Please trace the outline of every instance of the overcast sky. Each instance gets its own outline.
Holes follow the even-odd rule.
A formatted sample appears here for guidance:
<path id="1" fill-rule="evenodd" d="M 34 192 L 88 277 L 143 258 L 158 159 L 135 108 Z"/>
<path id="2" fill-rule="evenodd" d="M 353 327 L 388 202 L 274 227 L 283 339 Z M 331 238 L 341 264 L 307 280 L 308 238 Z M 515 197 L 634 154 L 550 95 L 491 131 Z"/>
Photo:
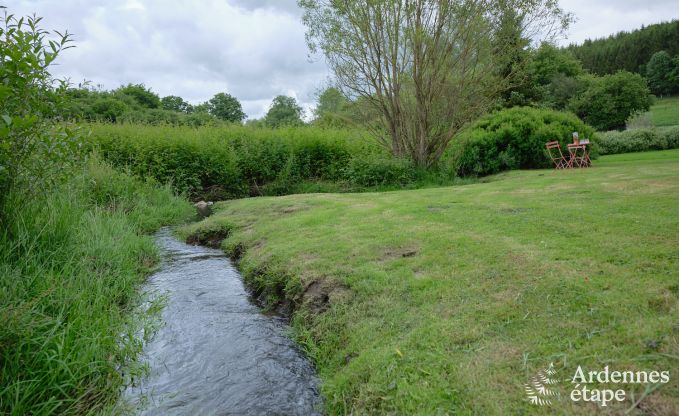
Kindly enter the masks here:
<path id="1" fill-rule="evenodd" d="M 293 96 L 309 110 L 314 104 L 317 91 L 326 85 L 331 76 L 324 64 L 322 57 L 309 57 L 296 0 L 200 0 L 192 1 L 170 0 L 23 0 L 8 2 L 0 0 L 0 5 L 9 6 L 11 12 L 18 14 L 37 14 L 44 17 L 44 28 L 67 29 L 74 34 L 76 48 L 65 51 L 53 73 L 60 77 L 68 77 L 75 83 L 85 80 L 109 90 L 125 83 L 143 83 L 162 96 L 178 95 L 195 104 L 205 101 L 218 92 L 227 92 L 237 97 L 250 118 L 259 118 L 266 112 L 273 97 L 280 94 Z M 587 38 L 595 38 L 657 22 L 679 18 L 679 2 L 675 0 L 561 0 L 560 4 L 565 10 L 573 12 L 578 20 L 571 28 L 568 39 L 560 43 L 581 42 Z"/>

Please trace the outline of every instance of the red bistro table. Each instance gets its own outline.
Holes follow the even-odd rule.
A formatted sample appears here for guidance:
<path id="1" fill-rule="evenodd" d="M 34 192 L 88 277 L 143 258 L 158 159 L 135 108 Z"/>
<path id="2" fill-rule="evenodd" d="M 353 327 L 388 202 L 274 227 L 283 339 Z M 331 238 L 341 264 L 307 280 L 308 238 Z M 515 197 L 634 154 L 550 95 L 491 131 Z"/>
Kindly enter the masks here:
<path id="1" fill-rule="evenodd" d="M 567 145 L 570 156 L 569 160 L 567 162 L 567 167 L 571 168 L 578 167 L 591 167 L 591 161 L 587 147 L 587 143 L 583 143 L 582 141 L 577 144 L 575 143 Z"/>

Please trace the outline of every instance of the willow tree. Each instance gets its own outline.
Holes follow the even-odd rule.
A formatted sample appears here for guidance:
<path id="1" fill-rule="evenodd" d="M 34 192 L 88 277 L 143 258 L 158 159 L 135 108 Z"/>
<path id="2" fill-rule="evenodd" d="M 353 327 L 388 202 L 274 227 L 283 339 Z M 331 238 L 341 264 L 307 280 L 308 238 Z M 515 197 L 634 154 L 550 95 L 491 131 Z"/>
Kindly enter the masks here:
<path id="1" fill-rule="evenodd" d="M 397 157 L 409 157 L 419 166 L 428 167 L 436 163 L 450 142 L 465 124 L 474 119 L 488 108 L 501 92 L 512 85 L 513 71 L 506 71 L 507 55 L 516 53 L 508 37 L 500 35 L 510 13 L 519 26 L 518 30 L 525 38 L 537 41 L 559 35 L 568 25 L 572 18 L 559 8 L 556 0 L 298 0 L 304 11 L 303 21 L 307 27 L 307 40 L 312 51 L 321 49 L 343 92 L 350 97 L 362 97 L 382 115 L 381 124 L 372 131 L 377 139 Z"/>

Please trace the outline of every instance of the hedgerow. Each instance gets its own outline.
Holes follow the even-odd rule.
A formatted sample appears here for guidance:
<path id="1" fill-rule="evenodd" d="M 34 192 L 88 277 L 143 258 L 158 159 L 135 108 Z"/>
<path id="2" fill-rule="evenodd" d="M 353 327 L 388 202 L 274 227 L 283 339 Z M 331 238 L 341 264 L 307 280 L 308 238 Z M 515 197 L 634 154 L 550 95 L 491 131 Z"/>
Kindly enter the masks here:
<path id="1" fill-rule="evenodd" d="M 604 155 L 612 154 L 638 152 L 652 150 L 662 150 L 679 148 L 679 126 L 675 127 L 651 129 L 638 129 L 622 131 L 612 131 L 598 134 L 598 142 L 600 153 Z"/>
<path id="2" fill-rule="evenodd" d="M 133 124 L 92 124 L 88 145 L 115 166 L 122 167 L 141 177 L 150 177 L 162 183 L 171 183 L 176 191 L 197 198 L 223 199 L 268 194 L 278 195 L 292 192 L 301 183 L 307 181 L 344 182 L 360 186 L 405 185 L 416 180 L 417 175 L 409 163 L 391 157 L 361 130 L 327 129 L 312 127 L 293 127 L 274 129 L 235 125 L 194 128 L 171 126 L 156 126 Z"/>

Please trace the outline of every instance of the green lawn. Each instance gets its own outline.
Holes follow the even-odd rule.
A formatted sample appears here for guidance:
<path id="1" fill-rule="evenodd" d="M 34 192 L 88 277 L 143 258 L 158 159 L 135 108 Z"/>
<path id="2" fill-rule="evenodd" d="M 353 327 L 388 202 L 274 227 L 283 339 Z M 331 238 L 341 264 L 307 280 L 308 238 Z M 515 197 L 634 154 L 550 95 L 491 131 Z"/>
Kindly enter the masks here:
<path id="1" fill-rule="evenodd" d="M 594 405 L 574 404 L 568 397 L 567 382 L 558 387 L 567 395 L 549 409 L 527 403 L 523 385 L 538 371 L 554 361 L 560 379 L 569 380 L 579 364 L 586 370 L 600 370 L 606 365 L 619 370 L 671 370 L 671 380 L 643 399 L 634 414 L 679 414 L 679 150 L 602 157 L 592 169 L 561 171 L 516 171 L 495 176 L 490 182 L 444 188 L 357 194 L 311 194 L 237 200 L 217 204 L 215 216 L 179 231 L 184 234 L 231 230 L 222 247 L 231 252 L 246 248 L 240 264 L 246 279 L 272 298 L 283 295 L 301 302 L 293 319 L 295 335 L 318 366 L 327 414 L 384 414 L 589 414 L 603 410 Z M 628 400 L 602 409 L 617 414 L 641 397 L 644 386 L 625 384 Z"/>
<path id="2" fill-rule="evenodd" d="M 679 125 L 679 96 L 674 96 L 672 97 L 662 98 L 657 100 L 656 104 L 651 107 L 652 120 L 657 127 Z"/>

